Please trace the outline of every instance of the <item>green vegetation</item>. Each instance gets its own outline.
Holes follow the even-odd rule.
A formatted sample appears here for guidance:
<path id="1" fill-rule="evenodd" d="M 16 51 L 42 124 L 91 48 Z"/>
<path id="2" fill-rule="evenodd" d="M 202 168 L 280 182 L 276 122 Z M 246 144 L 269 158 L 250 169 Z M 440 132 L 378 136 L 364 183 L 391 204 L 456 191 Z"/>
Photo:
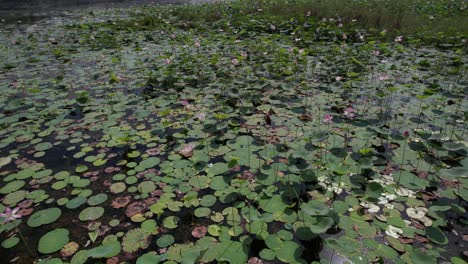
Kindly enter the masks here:
<path id="1" fill-rule="evenodd" d="M 89 9 L 66 17 L 40 20 L 37 25 L 0 32 L 0 93 L 0 252 L 5 259 L 41 263 L 327 263 L 341 257 L 356 263 L 467 263 L 463 243 L 466 238 L 468 187 L 467 129 L 468 111 L 466 68 L 466 8 L 463 1 L 256 1 L 239 1 L 224 3 L 101 10 Z"/>

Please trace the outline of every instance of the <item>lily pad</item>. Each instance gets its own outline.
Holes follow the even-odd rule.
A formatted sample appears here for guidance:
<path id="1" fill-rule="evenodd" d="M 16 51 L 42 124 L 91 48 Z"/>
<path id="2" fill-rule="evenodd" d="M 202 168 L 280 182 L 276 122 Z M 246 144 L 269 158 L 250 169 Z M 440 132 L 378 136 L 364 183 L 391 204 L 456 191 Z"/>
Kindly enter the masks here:
<path id="1" fill-rule="evenodd" d="M 27 222 L 27 224 L 31 227 L 37 227 L 43 225 L 49 224 L 56 221 L 60 216 L 62 211 L 58 208 L 49 208 L 39 211 L 35 212 L 34 214 L 30 216 Z"/>
<path id="2" fill-rule="evenodd" d="M 45 254 L 49 254 L 58 251 L 69 242 L 69 231 L 63 228 L 59 228 L 49 232 L 41 237 L 38 244 L 38 251 L 41 253 Z"/>
<path id="3" fill-rule="evenodd" d="M 104 213 L 104 208 L 102 207 L 88 207 L 81 211 L 79 215 L 79 219 L 82 221 L 91 221 L 99 219 Z"/>

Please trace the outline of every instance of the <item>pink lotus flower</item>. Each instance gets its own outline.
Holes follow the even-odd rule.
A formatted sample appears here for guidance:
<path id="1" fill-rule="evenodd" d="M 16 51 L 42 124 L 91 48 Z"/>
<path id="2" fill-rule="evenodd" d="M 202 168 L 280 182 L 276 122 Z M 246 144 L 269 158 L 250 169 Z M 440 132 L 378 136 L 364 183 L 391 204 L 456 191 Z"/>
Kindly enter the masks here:
<path id="1" fill-rule="evenodd" d="M 336 76 L 335 79 L 336 81 L 340 81 L 344 78 L 341 76 Z"/>
<path id="2" fill-rule="evenodd" d="M 343 114 L 346 118 L 351 119 L 353 119 L 355 116 L 354 110 L 355 111 L 352 107 L 347 107 L 349 108 L 346 108 Z"/>
<path id="3" fill-rule="evenodd" d="M 248 53 L 246 52 L 242 52 L 241 55 L 244 59 L 247 59 L 248 55 Z"/>
<path id="4" fill-rule="evenodd" d="M 271 26 L 270 24 L 270 29 L 272 30 L 276 30 L 276 26 L 272 24 Z"/>
<path id="5" fill-rule="evenodd" d="M 5 218 L 3 222 L 6 223 L 14 220 L 19 219 L 23 216 L 19 214 L 17 214 L 20 209 L 19 207 L 14 208 L 13 210 L 8 207 L 7 206 L 4 213 L 0 213 L 0 217 Z"/>
<path id="6" fill-rule="evenodd" d="M 231 60 L 231 63 L 234 65 L 238 65 L 239 63 L 238 59 L 235 58 Z"/>
<path id="7" fill-rule="evenodd" d="M 182 101 L 182 105 L 185 106 L 189 105 L 188 99 L 187 101 L 186 99 Z"/>
<path id="8" fill-rule="evenodd" d="M 372 53 L 374 56 L 379 56 L 380 55 L 380 51 L 378 50 L 373 50 Z"/>
<path id="9" fill-rule="evenodd" d="M 200 121 L 204 121 L 206 117 L 204 113 L 199 113 L 198 112 L 197 117 Z"/>
<path id="10" fill-rule="evenodd" d="M 165 58 L 164 61 L 165 64 L 168 65 L 172 63 L 170 62 L 172 62 L 170 58 Z"/>
<path id="11" fill-rule="evenodd" d="M 388 80 L 390 77 L 387 75 L 382 75 L 378 77 L 378 80 L 383 81 Z"/>
<path id="12" fill-rule="evenodd" d="M 403 36 L 399 36 L 395 38 L 395 42 L 400 43 L 403 41 Z"/>
<path id="13" fill-rule="evenodd" d="M 333 118 L 334 117 L 328 114 L 325 114 L 325 116 L 323 122 L 324 124 L 328 125 L 332 125 L 335 123 L 332 120 Z"/>
<path id="14" fill-rule="evenodd" d="M 201 45 L 199 41 L 195 41 L 194 46 L 197 48 L 201 47 Z"/>
<path id="15" fill-rule="evenodd" d="M 403 134 L 404 137 L 407 138 L 410 136 L 410 132 L 408 131 L 404 131 Z"/>

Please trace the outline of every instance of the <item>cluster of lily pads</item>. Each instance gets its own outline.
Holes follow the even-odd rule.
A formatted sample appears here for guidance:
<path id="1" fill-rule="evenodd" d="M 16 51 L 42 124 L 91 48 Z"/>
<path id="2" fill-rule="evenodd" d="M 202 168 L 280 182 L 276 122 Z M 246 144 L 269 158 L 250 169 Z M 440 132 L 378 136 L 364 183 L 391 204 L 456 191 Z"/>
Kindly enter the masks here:
<path id="1" fill-rule="evenodd" d="M 188 24 L 168 11 L 181 7 L 143 8 L 82 11 L 68 17 L 45 19 L 22 28 L 8 28 L 0 33 L 2 64 L 0 86 L 0 199 L 0 254 L 10 261 L 46 263 L 311 263 L 327 263 L 340 256 L 354 263 L 439 263 L 443 261 L 466 263 L 468 171 L 466 124 L 468 116 L 466 68 L 466 47 L 456 45 L 447 50 L 407 44 L 407 36 L 399 36 L 392 42 L 381 42 L 360 28 L 344 31 L 335 18 L 319 20 L 305 16 L 306 22 L 269 20 L 261 11 L 233 24 L 228 15 L 215 23 Z"/>

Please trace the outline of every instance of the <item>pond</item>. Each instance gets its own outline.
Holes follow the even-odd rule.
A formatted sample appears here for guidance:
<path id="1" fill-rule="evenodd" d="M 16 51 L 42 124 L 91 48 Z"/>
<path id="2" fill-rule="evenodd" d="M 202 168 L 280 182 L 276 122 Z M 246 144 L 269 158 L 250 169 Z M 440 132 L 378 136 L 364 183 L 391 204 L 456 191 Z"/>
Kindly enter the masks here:
<path id="1" fill-rule="evenodd" d="M 346 38 L 335 20 L 320 21 L 301 13 L 300 21 L 266 16 L 263 8 L 222 4 L 193 6 L 139 6 L 139 2 L 124 2 L 121 7 L 96 6 L 81 9 L 86 2 L 76 1 L 65 15 L 48 15 L 29 24 L 9 24 L 0 31 L 0 186 L 0 257 L 16 263 L 216 263 L 316 263 L 320 261 L 366 263 L 439 263 L 443 261 L 464 261 L 467 215 L 467 82 L 465 73 L 467 58 L 458 44 L 446 49 L 409 43 L 406 38 L 388 42 L 358 30 L 346 31 Z"/>
<path id="2" fill-rule="evenodd" d="M 3 19 L 3 23 L 17 23 L 19 22 L 28 24 L 38 20 L 39 19 L 52 16 L 61 16 L 69 14 L 73 11 L 80 9 L 93 8 L 117 8 L 132 7 L 146 5 L 178 4 L 187 3 L 195 4 L 205 1 L 195 0 L 24 0 L 20 1 L 12 0 L 0 0 L 0 19 Z"/>

